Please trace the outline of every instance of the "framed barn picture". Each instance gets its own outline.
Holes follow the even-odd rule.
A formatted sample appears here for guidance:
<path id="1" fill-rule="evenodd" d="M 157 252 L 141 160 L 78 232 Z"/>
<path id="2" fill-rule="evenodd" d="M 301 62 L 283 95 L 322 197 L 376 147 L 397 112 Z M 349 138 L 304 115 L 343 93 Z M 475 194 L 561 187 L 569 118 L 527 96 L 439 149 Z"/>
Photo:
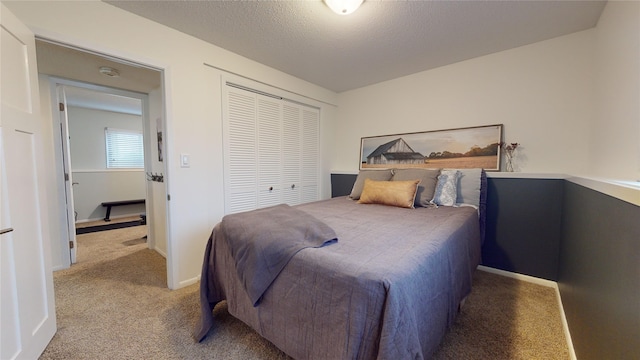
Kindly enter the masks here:
<path id="1" fill-rule="evenodd" d="M 500 144 L 502 140 L 502 124 L 493 125 L 433 131 L 366 137 L 361 137 L 360 158 L 360 169 L 389 168 L 482 168 L 488 171 L 500 171 Z"/>

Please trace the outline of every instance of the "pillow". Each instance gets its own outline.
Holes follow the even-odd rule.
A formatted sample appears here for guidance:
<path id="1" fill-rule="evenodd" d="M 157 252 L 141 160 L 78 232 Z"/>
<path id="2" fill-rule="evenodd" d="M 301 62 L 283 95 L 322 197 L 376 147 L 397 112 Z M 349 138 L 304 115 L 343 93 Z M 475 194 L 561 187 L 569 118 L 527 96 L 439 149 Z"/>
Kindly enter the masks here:
<path id="1" fill-rule="evenodd" d="M 456 204 L 457 192 L 457 188 L 458 180 L 460 172 L 457 170 L 442 170 L 438 178 L 436 187 L 432 201 L 433 204 L 447 206 L 452 206 Z"/>
<path id="2" fill-rule="evenodd" d="M 353 186 L 352 191 L 349 197 L 354 200 L 358 200 L 360 197 L 363 190 L 364 183 L 365 179 L 370 179 L 380 181 L 387 181 L 391 179 L 392 175 L 391 170 L 360 170 L 360 171 Z"/>
<path id="3" fill-rule="evenodd" d="M 393 177 L 390 179 L 393 181 L 404 181 L 408 180 L 419 179 L 420 183 L 419 182 L 415 201 L 415 206 L 424 206 L 422 207 L 432 206 L 431 201 L 433 198 L 437 182 L 437 178 L 440 173 L 440 169 L 415 169 L 395 169 Z"/>
<path id="4" fill-rule="evenodd" d="M 414 208 L 414 202 L 418 184 L 421 180 L 399 181 L 377 181 L 369 179 L 365 179 L 362 193 L 358 203 L 367 204 L 380 204 L 408 208 Z"/>
<path id="5" fill-rule="evenodd" d="M 481 180 L 482 169 L 478 168 L 473 169 L 456 169 L 459 171 L 460 175 L 457 188 L 457 197 L 456 204 L 463 204 L 472 205 L 478 209 L 480 202 Z"/>

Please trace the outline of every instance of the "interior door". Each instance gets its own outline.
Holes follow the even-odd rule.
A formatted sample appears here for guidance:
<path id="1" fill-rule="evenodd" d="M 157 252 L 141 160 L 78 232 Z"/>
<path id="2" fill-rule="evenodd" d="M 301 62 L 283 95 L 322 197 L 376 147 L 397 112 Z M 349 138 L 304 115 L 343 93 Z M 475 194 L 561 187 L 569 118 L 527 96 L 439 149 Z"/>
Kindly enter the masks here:
<path id="1" fill-rule="evenodd" d="M 41 147 L 40 109 L 36 65 L 34 34 L 14 16 L 4 5 L 0 3 L 0 74 L 1 80 L 0 133 L 0 227 L 3 233 L 0 237 L 1 247 L 0 266 L 1 278 L 0 351 L 0 359 L 34 359 L 39 357 L 55 333 L 56 325 L 50 247 L 49 242 L 44 240 L 44 230 L 48 225 L 44 212 L 46 201 L 44 190 L 38 183 L 38 173 L 43 156 Z"/>
<path id="2" fill-rule="evenodd" d="M 70 264 L 76 263 L 76 254 L 77 248 L 75 222 L 75 214 L 73 194 L 73 177 L 71 169 L 69 138 L 69 127 L 67 111 L 67 104 L 64 84 L 57 84 L 56 90 L 59 107 L 60 132 L 62 148 L 62 154 L 65 191 L 67 227 L 68 231 L 68 239 L 70 255 Z"/>

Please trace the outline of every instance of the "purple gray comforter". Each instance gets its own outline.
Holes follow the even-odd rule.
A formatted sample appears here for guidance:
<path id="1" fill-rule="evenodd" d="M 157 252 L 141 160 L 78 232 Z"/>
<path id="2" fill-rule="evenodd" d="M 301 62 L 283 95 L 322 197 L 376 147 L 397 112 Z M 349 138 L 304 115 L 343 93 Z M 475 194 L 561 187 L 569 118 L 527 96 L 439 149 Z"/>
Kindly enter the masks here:
<path id="1" fill-rule="evenodd" d="M 335 232 L 327 225 L 303 211 L 291 207 L 285 204 L 226 216 L 222 219 L 220 227 L 216 231 L 222 231 L 225 238 L 228 242 L 232 257 L 234 257 L 236 272 L 255 307 L 266 290 L 279 274 L 293 256 L 299 251 L 305 248 L 317 248 L 337 241 Z"/>
<path id="2" fill-rule="evenodd" d="M 471 290 L 472 275 L 480 260 L 480 237 L 477 210 L 467 207 L 456 208 L 448 207 L 407 209 L 378 205 L 362 205 L 342 197 L 295 207 L 331 226 L 341 241 L 318 249 L 302 249 L 292 257 L 263 295 L 256 308 L 237 274 L 229 243 L 217 225 L 207 246 L 201 281 L 201 301 L 202 319 L 195 335 L 199 341 L 215 326 L 212 310 L 216 303 L 226 299 L 229 312 L 247 324 L 290 356 L 297 359 L 427 359 L 437 348 L 446 331 L 456 318 L 459 303 Z"/>

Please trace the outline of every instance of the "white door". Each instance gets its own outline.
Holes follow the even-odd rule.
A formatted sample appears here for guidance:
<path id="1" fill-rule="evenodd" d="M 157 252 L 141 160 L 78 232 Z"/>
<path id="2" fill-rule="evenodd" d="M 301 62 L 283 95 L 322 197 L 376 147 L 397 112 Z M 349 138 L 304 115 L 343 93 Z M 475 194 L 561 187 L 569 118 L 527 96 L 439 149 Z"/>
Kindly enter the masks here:
<path id="1" fill-rule="evenodd" d="M 63 171 L 65 179 L 65 185 L 66 215 L 67 221 L 66 225 L 68 230 L 68 240 L 70 255 L 70 264 L 76 263 L 76 254 L 77 244 L 76 239 L 75 216 L 73 194 L 73 183 L 70 158 L 69 135 L 69 130 L 65 89 L 64 85 L 58 84 L 56 87 L 60 125 L 60 132 L 62 148 Z"/>
<path id="2" fill-rule="evenodd" d="M 50 248 L 49 242 L 43 239 L 46 218 L 42 214 L 46 204 L 44 190 L 38 183 L 39 164 L 43 156 L 40 150 L 40 109 L 37 78 L 34 35 L 4 5 L 0 4 L 0 75 L 1 79 L 0 143 L 0 229 L 14 229 L 0 235 L 1 249 L 0 264 L 1 278 L 0 351 L 0 359 L 37 359 L 56 332 L 56 325 Z"/>

